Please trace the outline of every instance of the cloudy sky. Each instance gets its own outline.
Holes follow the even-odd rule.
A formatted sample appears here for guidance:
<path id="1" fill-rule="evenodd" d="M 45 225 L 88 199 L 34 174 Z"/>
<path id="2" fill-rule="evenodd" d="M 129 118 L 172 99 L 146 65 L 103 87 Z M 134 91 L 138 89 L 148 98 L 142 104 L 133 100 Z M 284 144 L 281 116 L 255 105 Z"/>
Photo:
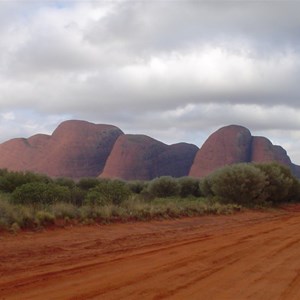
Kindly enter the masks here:
<path id="1" fill-rule="evenodd" d="M 265 135 L 275 144 L 279 144 L 286 148 L 292 160 L 300 165 L 300 2 L 284 0 L 272 1 L 238 1 L 138 0 L 102 1 L 0 0 L 0 141 L 19 136 L 26 137 L 36 133 L 51 133 L 60 122 L 67 119 L 84 119 L 92 122 L 118 125 L 125 133 L 144 133 L 167 143 L 183 141 L 201 145 L 210 133 L 223 125 L 238 124 L 248 127 L 254 135 Z"/>

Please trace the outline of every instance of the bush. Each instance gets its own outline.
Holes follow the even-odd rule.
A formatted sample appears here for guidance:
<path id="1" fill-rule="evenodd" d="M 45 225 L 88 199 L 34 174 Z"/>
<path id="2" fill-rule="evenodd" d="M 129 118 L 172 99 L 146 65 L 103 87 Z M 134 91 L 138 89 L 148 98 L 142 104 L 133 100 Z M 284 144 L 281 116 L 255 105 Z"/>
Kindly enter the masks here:
<path id="1" fill-rule="evenodd" d="M 99 184 L 99 180 L 96 178 L 82 178 L 82 180 L 81 178 L 77 184 L 78 187 L 83 190 L 87 191 L 95 187 Z"/>
<path id="2" fill-rule="evenodd" d="M 61 186 L 68 187 L 70 189 L 71 189 L 75 187 L 75 183 L 72 179 L 63 177 L 59 177 L 61 178 L 56 178 L 54 181 L 54 183 Z"/>
<path id="3" fill-rule="evenodd" d="M 12 202 L 16 204 L 51 204 L 60 201 L 69 202 L 71 199 L 71 193 L 67 187 L 60 186 L 52 183 L 48 184 L 40 182 L 34 182 L 30 183 L 24 184 L 16 189 L 12 194 Z"/>
<path id="4" fill-rule="evenodd" d="M 191 196 L 200 197 L 201 195 L 200 191 L 199 180 L 195 178 L 189 177 L 181 177 L 183 178 L 179 178 L 178 181 L 180 187 L 180 191 L 179 193 L 180 197 L 185 198 L 189 196 Z"/>
<path id="5" fill-rule="evenodd" d="M 29 172 L 10 172 L 6 171 L 6 172 L 2 171 L 0 177 L 0 190 L 6 192 L 12 192 L 18 187 L 22 186 L 23 184 L 35 182 L 49 183 L 52 180 L 48 177 L 43 175 L 36 174 Z"/>
<path id="6" fill-rule="evenodd" d="M 104 205 L 113 204 L 118 205 L 122 202 L 128 199 L 131 193 L 128 187 L 124 182 L 118 180 L 108 181 L 105 180 L 98 182 L 98 185 L 90 190 L 87 194 L 85 201 L 86 204 L 99 205 Z"/>
<path id="7" fill-rule="evenodd" d="M 200 184 L 199 184 L 201 196 L 202 194 L 205 197 L 212 198 L 214 196 L 214 192 L 212 190 L 213 180 L 213 176 L 211 175 L 206 177 L 205 177 L 200 180 Z"/>
<path id="8" fill-rule="evenodd" d="M 131 181 L 127 183 L 128 187 L 132 193 L 139 194 L 141 194 L 142 191 L 147 188 L 147 182 L 142 181 L 138 180 L 134 180 L 136 181 Z"/>
<path id="9" fill-rule="evenodd" d="M 70 190 L 71 196 L 71 203 L 77 206 L 79 206 L 83 205 L 85 197 L 86 197 L 87 193 L 87 191 L 83 190 L 76 186 L 75 186 Z"/>
<path id="10" fill-rule="evenodd" d="M 206 192 L 210 196 L 214 196 L 218 198 L 221 203 L 234 203 L 249 206 L 266 204 L 267 197 L 264 191 L 267 182 L 266 175 L 261 170 L 250 164 L 234 164 L 236 165 L 227 166 L 220 169 L 202 180 L 202 190 L 205 186 L 205 190 L 204 197 Z"/>
<path id="11" fill-rule="evenodd" d="M 266 197 L 266 200 L 275 204 L 283 202 L 287 202 L 295 199 L 299 194 L 299 183 L 297 179 L 293 175 L 288 167 L 277 163 L 267 163 L 263 164 L 255 164 L 254 166 L 264 173 L 266 177 L 266 184 L 264 188 L 264 193 Z"/>
<path id="12" fill-rule="evenodd" d="M 155 197 L 170 197 L 179 195 L 180 191 L 180 187 L 177 181 L 173 178 L 169 176 L 163 176 L 152 180 L 149 184 L 148 189 L 149 193 Z"/>

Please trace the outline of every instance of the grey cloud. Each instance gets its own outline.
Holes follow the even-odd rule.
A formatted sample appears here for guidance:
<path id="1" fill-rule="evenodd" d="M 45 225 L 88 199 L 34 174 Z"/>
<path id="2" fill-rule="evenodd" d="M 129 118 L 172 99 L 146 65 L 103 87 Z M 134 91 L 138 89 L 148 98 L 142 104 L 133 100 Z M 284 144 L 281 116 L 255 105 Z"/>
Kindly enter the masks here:
<path id="1" fill-rule="evenodd" d="M 300 37 L 299 1 L 117 1 L 111 2 L 81 1 L 42 1 L 0 2 L 0 112 L 25 110 L 23 118 L 20 113 L 15 121 L 2 120 L 0 136 L 8 137 L 3 128 L 9 128 L 12 137 L 23 132 L 13 130 L 13 124 L 25 124 L 27 119 L 35 120 L 35 124 L 24 129 L 24 134 L 54 129 L 53 115 L 60 120 L 64 117 L 84 119 L 100 123 L 114 124 L 127 132 L 145 133 L 169 143 L 181 141 L 193 142 L 200 146 L 209 133 L 221 126 L 233 123 L 241 124 L 256 132 L 262 131 L 277 138 L 287 132 L 297 133 L 300 126 L 299 118 Z M 98 9 L 103 16 L 94 16 Z M 273 129 L 281 130 L 277 136 Z"/>
<path id="2" fill-rule="evenodd" d="M 98 44 L 107 43 L 112 43 L 113 47 L 135 51 L 139 54 L 153 53 L 153 51 L 167 51 L 193 46 L 200 43 L 211 43 L 222 45 L 229 45 L 237 39 L 242 45 L 243 42 L 250 43 L 254 48 L 271 50 L 299 46 L 299 31 L 300 23 L 298 15 L 300 3 L 295 1 L 274 1 L 270 2 L 264 1 L 210 1 L 175 1 L 130 2 L 126 1 L 116 7 L 115 11 L 99 22 L 91 25 L 90 31 L 86 35 L 87 39 Z"/>

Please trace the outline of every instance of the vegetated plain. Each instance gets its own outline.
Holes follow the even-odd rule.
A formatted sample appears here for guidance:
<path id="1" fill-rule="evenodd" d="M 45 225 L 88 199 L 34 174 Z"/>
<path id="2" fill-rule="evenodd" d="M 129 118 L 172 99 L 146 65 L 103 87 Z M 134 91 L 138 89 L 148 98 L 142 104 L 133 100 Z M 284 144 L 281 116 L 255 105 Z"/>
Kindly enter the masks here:
<path id="1" fill-rule="evenodd" d="M 140 181 L 124 182 L 126 181 L 89 178 L 84 178 L 76 182 L 67 178 L 60 178 L 52 179 L 46 176 L 27 172 L 10 172 L 6 170 L 0 170 L 0 229 L 16 232 L 22 229 L 36 229 L 48 226 L 80 223 L 87 224 L 126 221 L 160 219 L 209 214 L 228 214 L 240 210 L 244 207 L 266 207 L 288 202 L 297 202 L 300 198 L 300 184 L 287 167 L 274 163 L 266 164 L 238 164 L 221 168 L 210 175 L 200 180 L 196 178 L 185 177 L 177 179 L 165 176 L 146 182 Z"/>
<path id="2" fill-rule="evenodd" d="M 249 211 L 248 208 L 271 208 L 291 202 L 296 203 L 300 197 L 299 181 L 293 176 L 288 168 L 278 164 L 239 164 L 225 167 L 202 179 L 161 177 L 148 182 L 128 182 L 89 178 L 82 179 L 78 182 L 65 178 L 52 179 L 46 176 L 30 173 L 0 171 L 0 226 L 1 230 L 0 262 L 0 295 L 6 299 L 39 299 L 44 299 L 85 299 L 102 297 L 106 299 L 175 298 L 180 299 L 188 295 L 190 299 L 208 298 L 227 299 L 235 296 L 242 299 L 298 299 L 297 287 L 300 266 L 295 255 L 300 239 L 298 225 L 300 220 L 295 203 L 291 212 L 280 210 Z M 75 224 L 95 225 L 91 226 L 72 226 L 44 232 L 39 229 Z M 207 214 L 228 215 L 241 210 L 245 212 L 228 216 L 202 216 Z M 120 222 L 134 221 L 134 223 L 120 224 Z M 269 285 L 278 281 L 275 288 Z M 98 225 L 118 222 L 105 226 Z M 11 235 L 8 231 L 20 234 Z M 168 219 L 161 222 L 155 220 Z"/>

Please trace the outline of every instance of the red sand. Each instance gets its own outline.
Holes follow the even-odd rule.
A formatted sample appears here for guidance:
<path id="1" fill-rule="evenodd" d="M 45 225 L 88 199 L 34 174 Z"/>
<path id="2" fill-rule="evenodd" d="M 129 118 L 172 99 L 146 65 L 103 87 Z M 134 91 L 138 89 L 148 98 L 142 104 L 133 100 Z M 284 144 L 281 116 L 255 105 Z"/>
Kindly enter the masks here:
<path id="1" fill-rule="evenodd" d="M 168 221 L 97 226 L 72 227 L 35 233 L 21 233 L 16 236 L 5 234 L 0 236 L 0 299 L 143 299 L 290 299 L 300 299 L 300 213 L 298 208 L 273 212 L 253 212 L 241 213 L 231 216 L 209 216 Z"/>

